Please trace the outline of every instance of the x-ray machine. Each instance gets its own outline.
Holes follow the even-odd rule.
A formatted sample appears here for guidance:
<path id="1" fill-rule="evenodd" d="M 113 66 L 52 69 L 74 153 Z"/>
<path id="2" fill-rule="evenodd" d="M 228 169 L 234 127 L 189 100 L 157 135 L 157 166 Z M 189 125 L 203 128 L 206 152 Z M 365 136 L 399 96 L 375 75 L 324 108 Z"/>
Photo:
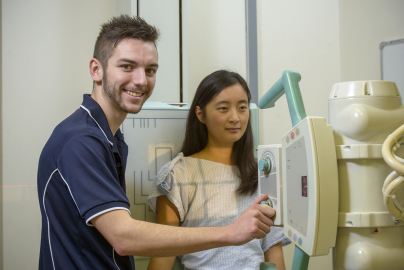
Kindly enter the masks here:
<path id="1" fill-rule="evenodd" d="M 329 125 L 323 117 L 306 116 L 298 84 L 301 78 L 300 74 L 294 72 L 286 71 L 270 90 L 259 101 L 259 108 L 273 107 L 278 99 L 285 93 L 287 100 L 293 127 L 283 138 L 281 145 L 258 145 L 259 173 L 260 189 L 262 193 L 268 193 L 277 212 L 275 224 L 284 226 L 285 235 L 296 245 L 292 269 L 307 269 L 310 256 L 326 255 L 332 249 L 334 269 L 404 269 L 404 228 L 403 224 L 404 200 L 404 162 L 400 148 L 404 141 L 404 109 L 401 104 L 400 95 L 394 83 L 386 81 L 362 81 L 338 83 L 334 85 L 329 98 Z"/>

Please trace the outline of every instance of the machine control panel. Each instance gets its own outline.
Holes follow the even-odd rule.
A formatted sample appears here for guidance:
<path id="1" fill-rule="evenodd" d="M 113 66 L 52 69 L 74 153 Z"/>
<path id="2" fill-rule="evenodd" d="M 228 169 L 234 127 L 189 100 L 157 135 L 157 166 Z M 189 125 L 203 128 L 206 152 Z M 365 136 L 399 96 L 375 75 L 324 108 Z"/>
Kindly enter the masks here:
<path id="1" fill-rule="evenodd" d="M 260 145 L 257 147 L 258 169 L 259 192 L 262 194 L 268 194 L 269 199 L 267 204 L 276 210 L 276 216 L 273 224 L 278 226 L 282 225 L 282 189 L 281 176 L 282 172 L 281 167 L 281 158 L 282 144 L 273 144 L 271 145 Z"/>
<path id="2" fill-rule="evenodd" d="M 282 140 L 284 177 L 283 186 L 284 227 L 285 235 L 310 256 L 326 255 L 335 244 L 338 219 L 338 173 L 333 132 L 331 128 L 322 117 L 306 117 L 290 130 Z"/>

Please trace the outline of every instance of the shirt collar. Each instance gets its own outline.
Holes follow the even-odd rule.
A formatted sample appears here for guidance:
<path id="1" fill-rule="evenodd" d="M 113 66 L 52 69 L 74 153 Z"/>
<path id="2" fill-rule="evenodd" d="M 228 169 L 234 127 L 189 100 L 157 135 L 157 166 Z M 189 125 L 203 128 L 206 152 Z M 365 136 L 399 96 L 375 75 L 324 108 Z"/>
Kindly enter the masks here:
<path id="1" fill-rule="evenodd" d="M 82 109 L 86 110 L 89 115 L 96 123 L 101 130 L 104 135 L 107 139 L 109 143 L 113 146 L 115 140 L 110 128 L 106 117 L 102 109 L 98 103 L 88 94 L 84 94 L 83 97 L 83 101 L 81 107 Z M 118 137 L 119 139 L 122 135 L 119 129 L 118 129 L 116 133 L 117 138 Z"/>

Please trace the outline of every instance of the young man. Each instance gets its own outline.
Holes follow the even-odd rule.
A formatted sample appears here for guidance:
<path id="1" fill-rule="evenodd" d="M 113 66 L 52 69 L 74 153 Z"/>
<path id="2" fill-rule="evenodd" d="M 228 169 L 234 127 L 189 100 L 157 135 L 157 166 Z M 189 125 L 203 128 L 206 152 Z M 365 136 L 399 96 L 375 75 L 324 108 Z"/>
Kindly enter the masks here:
<path id="1" fill-rule="evenodd" d="M 39 269 L 134 269 L 133 255 L 156 256 L 172 256 L 221 246 L 242 244 L 256 238 L 262 238 L 270 229 L 274 212 L 272 208 L 259 205 L 258 202 L 266 198 L 262 196 L 233 223 L 224 227 L 194 228 L 181 228 L 150 223 L 133 219 L 130 215 L 128 198 L 125 194 L 125 170 L 128 150 L 119 127 L 126 117 L 127 113 L 138 113 L 154 88 L 158 63 L 158 55 L 155 43 L 158 37 L 158 31 L 139 17 L 119 16 L 103 25 L 95 45 L 94 55 L 90 62 L 89 68 L 93 81 L 92 95 L 84 95 L 83 103 L 76 111 L 57 126 L 43 149 L 39 162 L 38 177 L 38 192 L 42 218 L 42 232 Z"/>

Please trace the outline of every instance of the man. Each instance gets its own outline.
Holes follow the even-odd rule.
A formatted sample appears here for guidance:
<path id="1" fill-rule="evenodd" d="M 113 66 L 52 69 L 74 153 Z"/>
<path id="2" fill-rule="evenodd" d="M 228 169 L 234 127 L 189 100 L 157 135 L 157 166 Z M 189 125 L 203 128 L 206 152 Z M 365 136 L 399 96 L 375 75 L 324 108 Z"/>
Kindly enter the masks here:
<path id="1" fill-rule="evenodd" d="M 269 231 L 274 213 L 273 208 L 257 205 L 266 196 L 262 196 L 234 223 L 223 227 L 207 228 L 181 228 L 150 223 L 133 219 L 130 215 L 128 198 L 125 193 L 125 181 L 124 177 L 128 150 L 119 127 L 129 113 L 138 113 L 154 88 L 158 63 L 157 49 L 155 43 L 158 37 L 158 31 L 139 17 L 119 16 L 103 25 L 95 45 L 94 55 L 90 62 L 89 68 L 93 81 L 92 95 L 84 95 L 83 103 L 76 111 L 57 126 L 43 149 L 39 162 L 38 177 L 38 192 L 42 218 L 42 232 L 39 269 L 134 269 L 133 255 L 156 256 L 172 256 L 227 245 L 238 245 L 249 241 L 254 238 L 262 238 Z"/>

